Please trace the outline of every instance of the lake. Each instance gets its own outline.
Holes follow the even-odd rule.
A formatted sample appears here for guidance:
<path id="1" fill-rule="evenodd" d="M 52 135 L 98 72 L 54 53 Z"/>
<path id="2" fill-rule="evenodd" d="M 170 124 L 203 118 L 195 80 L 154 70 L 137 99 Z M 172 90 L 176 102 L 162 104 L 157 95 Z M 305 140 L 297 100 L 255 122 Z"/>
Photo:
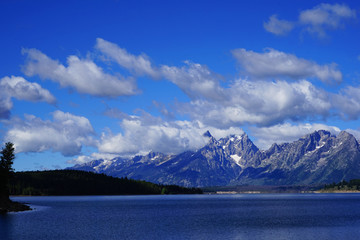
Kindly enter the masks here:
<path id="1" fill-rule="evenodd" d="M 147 196 L 76 196 L 54 197 L 12 197 L 13 200 L 29 203 L 36 210 L 32 211 L 0 215 L 0 240 L 13 239 L 105 239 L 240 239 L 317 239 L 360 239 L 360 194 L 348 194 L 247 194 L 225 195 L 169 195 Z"/>

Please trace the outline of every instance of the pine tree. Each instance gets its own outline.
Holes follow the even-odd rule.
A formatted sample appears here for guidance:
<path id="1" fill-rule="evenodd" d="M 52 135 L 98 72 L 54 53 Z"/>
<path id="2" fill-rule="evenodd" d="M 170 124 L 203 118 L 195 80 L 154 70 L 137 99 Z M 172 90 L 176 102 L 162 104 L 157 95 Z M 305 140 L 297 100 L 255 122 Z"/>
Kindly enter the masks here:
<path id="1" fill-rule="evenodd" d="M 8 189 L 9 179 L 13 171 L 12 165 L 15 158 L 14 150 L 14 144 L 10 142 L 6 142 L 5 146 L 0 153 L 0 199 L 3 199 L 8 200 L 9 198 L 9 191 Z"/>

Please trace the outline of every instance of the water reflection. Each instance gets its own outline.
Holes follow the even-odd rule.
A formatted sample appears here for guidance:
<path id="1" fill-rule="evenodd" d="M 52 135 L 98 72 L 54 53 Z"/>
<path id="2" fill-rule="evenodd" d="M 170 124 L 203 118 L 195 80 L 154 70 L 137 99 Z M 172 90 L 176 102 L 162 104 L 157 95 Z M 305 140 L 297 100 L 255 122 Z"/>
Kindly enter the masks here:
<path id="1" fill-rule="evenodd" d="M 10 239 L 11 226 L 12 216 L 8 214 L 0 214 L 0 237 L 2 240 L 6 240 Z"/>

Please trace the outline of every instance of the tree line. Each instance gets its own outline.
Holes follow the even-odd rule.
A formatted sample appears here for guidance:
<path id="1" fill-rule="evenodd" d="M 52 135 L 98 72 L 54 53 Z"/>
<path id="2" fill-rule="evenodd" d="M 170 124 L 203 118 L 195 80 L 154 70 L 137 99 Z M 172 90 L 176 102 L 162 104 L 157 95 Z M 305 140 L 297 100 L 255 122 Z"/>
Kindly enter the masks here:
<path id="1" fill-rule="evenodd" d="M 137 195 L 160 194 L 201 194 L 203 190 L 196 188 L 187 188 L 174 185 L 166 185 L 156 184 L 144 181 L 124 178 L 117 178 L 101 174 L 76 170 L 51 170 L 49 171 L 38 171 L 16 172 L 10 182 L 9 187 L 9 193 L 12 195 Z"/>
<path id="2" fill-rule="evenodd" d="M 12 203 L 9 198 L 9 195 L 131 195 L 154 194 L 201 194 L 202 190 L 198 188 L 187 188 L 174 185 L 164 185 L 151 183 L 149 182 L 124 178 L 116 178 L 102 174 L 95 173 L 76 170 L 63 170 L 41 171 L 14 172 L 12 167 L 15 157 L 15 149 L 13 143 L 7 142 L 0 153 L 0 209 L 4 209 Z"/>
<path id="3" fill-rule="evenodd" d="M 7 142 L 0 152 L 0 214 L 6 213 L 12 211 L 22 211 L 31 210 L 29 206 L 21 203 L 11 201 L 9 197 L 9 188 L 10 180 L 14 173 L 12 166 L 13 162 L 15 158 L 14 150 L 14 144 L 10 142 Z"/>
<path id="4" fill-rule="evenodd" d="M 338 183 L 332 182 L 334 183 L 328 184 L 326 184 L 323 189 L 323 190 L 328 191 L 360 191 L 360 179 L 353 179 L 348 181 L 344 180 Z"/>

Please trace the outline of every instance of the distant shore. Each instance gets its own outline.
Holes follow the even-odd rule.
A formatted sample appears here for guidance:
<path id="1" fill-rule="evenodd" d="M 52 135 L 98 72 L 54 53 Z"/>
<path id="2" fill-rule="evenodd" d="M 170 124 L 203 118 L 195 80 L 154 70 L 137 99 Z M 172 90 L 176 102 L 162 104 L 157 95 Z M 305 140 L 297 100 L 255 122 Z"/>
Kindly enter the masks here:
<path id="1" fill-rule="evenodd" d="M 258 185 L 240 185 L 238 186 L 224 186 L 210 187 L 206 187 L 202 188 L 202 189 L 206 195 L 206 193 L 211 194 L 249 194 L 270 193 L 313 193 L 314 191 L 318 191 L 322 187 L 317 185 L 313 186 L 280 186 Z"/>
<path id="2" fill-rule="evenodd" d="M 314 193 L 360 193 L 360 191 L 356 190 L 320 190 L 318 191 L 314 191 Z"/>

